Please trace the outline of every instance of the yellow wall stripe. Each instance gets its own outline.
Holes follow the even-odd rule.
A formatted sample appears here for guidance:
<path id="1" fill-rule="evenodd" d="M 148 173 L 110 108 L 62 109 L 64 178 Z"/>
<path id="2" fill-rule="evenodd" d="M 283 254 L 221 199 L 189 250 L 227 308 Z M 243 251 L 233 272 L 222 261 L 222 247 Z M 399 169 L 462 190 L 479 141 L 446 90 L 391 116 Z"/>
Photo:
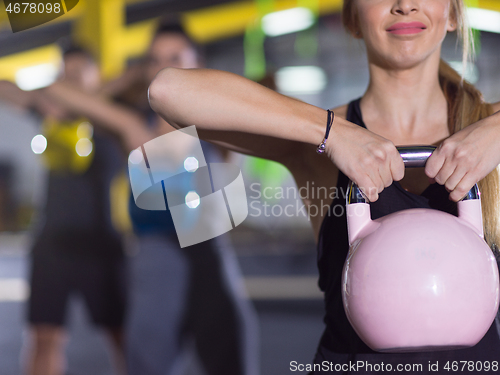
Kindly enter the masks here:
<path id="1" fill-rule="evenodd" d="M 249 24 L 257 19 L 259 13 L 255 1 L 240 1 L 237 2 L 210 7 L 184 13 L 183 16 L 183 21 L 190 35 L 199 43 L 208 43 L 222 38 L 242 35 Z M 319 0 L 319 10 L 320 14 L 327 14 L 337 12 L 342 8 L 342 0 Z M 297 6 L 297 0 L 275 0 L 275 11 L 292 8 Z"/>
<path id="2" fill-rule="evenodd" d="M 46 46 L 11 55 L 4 57 L 0 59 L 0 79 L 14 81 L 16 72 L 20 69 L 31 66 L 46 63 L 60 64 L 61 58 L 61 54 L 59 49 L 55 44 Z"/>

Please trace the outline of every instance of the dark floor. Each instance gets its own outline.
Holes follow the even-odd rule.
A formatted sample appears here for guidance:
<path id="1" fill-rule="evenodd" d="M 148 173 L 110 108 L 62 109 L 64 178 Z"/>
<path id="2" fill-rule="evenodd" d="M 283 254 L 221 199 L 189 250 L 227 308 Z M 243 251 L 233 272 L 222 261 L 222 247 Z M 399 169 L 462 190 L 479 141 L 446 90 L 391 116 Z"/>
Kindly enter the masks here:
<path id="1" fill-rule="evenodd" d="M 245 239 L 246 234 L 242 233 L 235 242 L 238 248 L 238 258 L 246 280 L 249 292 L 253 298 L 260 321 L 261 337 L 261 375 L 277 375 L 290 373 L 290 362 L 310 363 L 323 328 L 321 295 L 317 292 L 314 245 L 307 239 L 301 243 L 297 239 L 297 233 L 280 242 L 279 246 L 268 236 L 259 236 L 258 242 L 254 236 L 251 242 Z M 24 241 L 0 236 L 0 375 L 20 375 L 24 321 L 25 280 L 27 264 L 25 252 L 15 248 L 23 245 Z M 67 348 L 68 368 L 68 375 L 112 375 L 105 339 L 101 333 L 88 324 L 86 314 L 79 300 L 74 300 L 71 307 L 70 320 L 71 340 Z M 202 374 L 193 355 L 189 355 L 191 365 L 186 371 L 186 375 L 198 375 Z"/>

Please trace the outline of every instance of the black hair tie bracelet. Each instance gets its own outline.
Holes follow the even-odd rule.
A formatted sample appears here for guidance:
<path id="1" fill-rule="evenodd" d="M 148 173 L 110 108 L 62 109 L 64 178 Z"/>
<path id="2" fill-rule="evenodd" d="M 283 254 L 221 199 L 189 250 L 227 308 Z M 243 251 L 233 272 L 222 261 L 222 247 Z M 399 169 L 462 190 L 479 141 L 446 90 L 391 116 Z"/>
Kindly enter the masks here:
<path id="1" fill-rule="evenodd" d="M 324 140 L 318 145 L 317 150 L 316 150 L 318 154 L 322 154 L 325 152 L 326 142 L 328 138 L 331 127 L 333 123 L 334 117 L 334 112 L 330 110 L 327 110 L 328 116 L 327 125 Z"/>

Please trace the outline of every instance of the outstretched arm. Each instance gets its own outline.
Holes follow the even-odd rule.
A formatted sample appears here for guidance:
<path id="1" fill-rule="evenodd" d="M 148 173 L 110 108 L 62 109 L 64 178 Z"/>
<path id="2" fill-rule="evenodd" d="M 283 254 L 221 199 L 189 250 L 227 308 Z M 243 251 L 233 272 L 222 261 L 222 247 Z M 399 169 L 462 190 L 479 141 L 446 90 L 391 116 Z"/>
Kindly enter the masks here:
<path id="1" fill-rule="evenodd" d="M 0 100 L 8 102 L 13 104 L 21 108 L 25 109 L 33 105 L 34 101 L 34 93 L 30 91 L 24 91 L 19 88 L 13 83 L 9 81 L 0 80 Z"/>
<path id="2" fill-rule="evenodd" d="M 93 96 L 62 82 L 57 82 L 39 92 L 48 99 L 54 101 L 68 111 L 87 117 L 95 121 L 95 125 L 100 126 L 116 134 L 121 137 L 127 150 L 130 151 L 140 146 L 154 137 L 147 129 L 143 119 L 134 112 L 120 105 L 115 104 L 102 97 Z"/>
<path id="3" fill-rule="evenodd" d="M 166 68 L 159 73 L 149 88 L 149 96 L 151 107 L 169 123 L 178 128 L 192 125 L 196 125 L 201 136 L 207 139 L 218 142 L 235 151 L 280 161 L 297 151 L 298 142 L 313 144 L 319 144 L 323 138 L 327 115 L 324 110 L 279 94 L 256 83 L 231 73 L 207 69 L 184 69 Z"/>
<path id="4" fill-rule="evenodd" d="M 107 97 L 114 97 L 142 82 L 143 80 L 143 68 L 142 64 L 136 64 L 126 69 L 124 73 L 117 78 L 113 80 L 107 82 L 100 88 L 99 93 Z"/>
<path id="5" fill-rule="evenodd" d="M 300 171 L 293 170 L 293 166 L 303 169 L 313 169 L 319 156 L 314 151 L 316 147 L 323 139 L 327 120 L 327 112 L 317 107 L 282 95 L 249 80 L 231 73 L 206 69 L 191 69 L 187 70 L 168 68 L 160 72 L 150 86 L 149 97 L 152 108 L 177 129 L 196 124 L 199 135 L 204 139 L 213 141 L 235 151 L 278 161 L 288 166 L 296 178 Z M 405 171 L 402 160 L 393 144 L 385 139 L 337 116 L 334 122 L 326 148 L 327 153 L 336 166 L 361 187 L 371 201 L 378 199 L 378 193 L 395 180 L 401 179 Z M 317 173 L 329 173 L 323 170 Z"/>

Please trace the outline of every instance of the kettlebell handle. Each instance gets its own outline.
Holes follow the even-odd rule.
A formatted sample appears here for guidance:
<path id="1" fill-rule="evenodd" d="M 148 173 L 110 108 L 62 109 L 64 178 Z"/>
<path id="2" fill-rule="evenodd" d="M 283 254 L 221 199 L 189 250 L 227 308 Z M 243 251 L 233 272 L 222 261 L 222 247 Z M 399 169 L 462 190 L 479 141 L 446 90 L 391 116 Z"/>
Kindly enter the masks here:
<path id="1" fill-rule="evenodd" d="M 413 168 L 424 167 L 427 161 L 427 160 L 436 148 L 436 146 L 398 146 L 397 148 L 404 162 L 405 168 Z M 368 203 L 369 201 L 356 184 L 350 181 L 346 197 L 346 204 L 359 203 Z M 464 198 L 462 198 L 462 201 L 466 200 L 479 199 L 479 191 L 476 183 L 470 190 Z"/>
<path id="2" fill-rule="evenodd" d="M 348 188 L 346 196 L 346 208 L 349 244 L 352 245 L 356 240 L 373 231 L 381 224 L 371 220 L 370 206 L 368 200 L 355 183 L 350 182 Z M 457 203 L 458 213 L 458 218 L 472 227 L 475 232 L 481 237 L 484 237 L 481 206 L 480 195 L 477 185 L 474 185 L 463 199 Z M 436 147 L 432 146 L 402 146 L 397 148 L 405 164 L 405 167 L 411 168 L 418 167 L 424 167 L 427 160 Z"/>

